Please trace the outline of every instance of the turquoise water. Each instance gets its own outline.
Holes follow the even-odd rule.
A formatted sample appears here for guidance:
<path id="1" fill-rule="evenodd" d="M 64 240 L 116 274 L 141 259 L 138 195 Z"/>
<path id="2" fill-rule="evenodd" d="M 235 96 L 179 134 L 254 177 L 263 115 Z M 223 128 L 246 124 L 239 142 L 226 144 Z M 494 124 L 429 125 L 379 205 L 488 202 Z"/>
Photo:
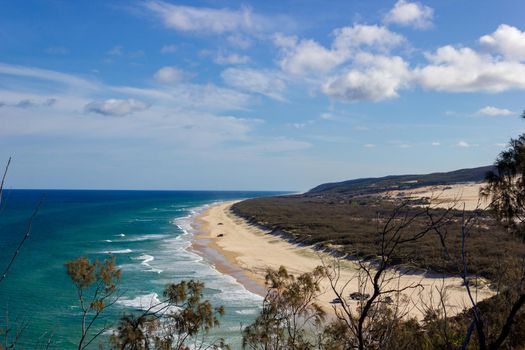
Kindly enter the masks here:
<path id="1" fill-rule="evenodd" d="M 112 322 L 124 313 L 146 307 L 158 298 L 166 284 L 184 279 L 198 279 L 206 283 L 205 296 L 215 305 L 224 305 L 227 311 L 217 335 L 224 337 L 237 348 L 240 341 L 240 325 L 252 321 L 261 304 L 261 298 L 249 292 L 229 276 L 219 273 L 204 259 L 189 249 L 192 232 L 192 217 L 214 202 L 235 199 L 277 194 L 266 192 L 121 191 L 12 190 L 4 192 L 4 201 L 0 213 L 0 269 L 4 269 L 24 232 L 28 218 L 40 199 L 44 196 L 43 204 L 33 224 L 30 239 L 26 242 L 7 277 L 0 285 L 0 325 L 4 323 L 6 310 L 12 325 L 28 322 L 19 344 L 23 348 L 35 348 L 44 344 L 50 338 L 54 349 L 72 349 L 80 331 L 79 309 L 75 290 L 65 273 L 64 263 L 77 257 L 104 258 L 110 252 L 117 257 L 117 262 L 123 272 L 120 288 L 124 295 L 107 313 L 105 321 Z"/>

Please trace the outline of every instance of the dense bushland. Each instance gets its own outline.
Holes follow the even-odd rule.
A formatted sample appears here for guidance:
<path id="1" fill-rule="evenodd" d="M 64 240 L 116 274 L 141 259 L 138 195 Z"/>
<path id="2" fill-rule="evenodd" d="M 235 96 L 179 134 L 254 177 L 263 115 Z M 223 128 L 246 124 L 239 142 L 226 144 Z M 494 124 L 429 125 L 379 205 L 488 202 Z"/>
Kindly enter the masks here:
<path id="1" fill-rule="evenodd" d="M 378 248 L 375 244 L 377 229 L 393 210 L 397 203 L 373 196 L 358 196 L 335 200 L 331 196 L 315 197 L 298 195 L 294 196 L 257 198 L 236 203 L 232 208 L 235 213 L 245 218 L 254 224 L 262 226 L 299 244 L 314 245 L 319 249 L 329 249 L 347 256 L 362 259 L 375 259 L 379 254 Z M 521 258 L 525 257 L 525 243 L 503 227 L 488 213 L 482 211 L 469 214 L 477 216 L 478 220 L 468 239 L 467 252 L 470 272 L 493 280 L 498 277 L 500 268 L 504 261 L 510 257 Z M 449 225 L 442 229 L 447 231 L 444 238 L 449 257 L 445 257 L 440 235 L 430 234 L 415 242 L 407 242 L 398 250 L 393 258 L 395 265 L 458 275 L 462 268 L 456 263 L 460 257 L 461 223 L 463 212 L 458 210 L 452 210 Z M 428 224 L 424 216 L 416 220 L 406 232 L 415 231 Z M 445 209 L 432 209 L 433 215 L 439 215 Z M 413 214 L 422 209 L 417 207 L 410 210 Z"/>

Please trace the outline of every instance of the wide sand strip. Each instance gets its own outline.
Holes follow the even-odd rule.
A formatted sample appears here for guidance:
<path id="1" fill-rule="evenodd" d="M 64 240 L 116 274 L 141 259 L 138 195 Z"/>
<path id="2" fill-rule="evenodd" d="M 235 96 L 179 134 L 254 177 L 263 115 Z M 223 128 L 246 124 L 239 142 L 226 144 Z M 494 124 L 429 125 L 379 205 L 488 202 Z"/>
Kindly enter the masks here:
<path id="1" fill-rule="evenodd" d="M 486 209 L 489 203 L 489 200 L 480 196 L 480 190 L 487 184 L 483 182 L 481 183 L 470 182 L 466 183 L 447 185 L 425 186 L 412 189 L 391 191 L 383 194 L 396 198 L 406 198 L 417 199 L 428 198 L 432 207 L 437 207 L 446 208 L 453 207 L 458 210 L 467 210 Z"/>
<path id="2" fill-rule="evenodd" d="M 334 258 L 327 254 L 318 252 L 308 247 L 300 247 L 250 224 L 230 211 L 233 201 L 215 205 L 210 208 L 196 220 L 200 230 L 195 239 L 193 247 L 214 264 L 219 271 L 230 274 L 248 289 L 264 296 L 264 279 L 267 268 L 277 269 L 282 265 L 295 275 L 311 271 L 323 261 L 330 263 Z M 421 287 L 408 289 L 402 293 L 403 297 L 409 300 L 403 308 L 402 312 L 420 319 L 426 306 L 430 305 L 439 306 L 439 290 L 445 291 L 446 297 L 447 314 L 450 316 L 458 313 L 470 305 L 467 294 L 460 278 L 454 277 L 438 277 L 434 278 L 421 274 L 409 274 L 401 275 L 390 271 L 388 277 L 396 277 L 388 284 L 388 289 L 397 289 L 420 284 Z M 344 290 L 345 300 L 351 293 L 359 291 L 359 281 L 356 262 L 342 259 L 338 286 L 348 283 Z M 326 278 L 321 283 L 322 294 L 319 298 L 319 302 L 328 313 L 333 311 L 331 301 L 336 297 Z M 481 300 L 493 295 L 492 291 L 487 287 L 476 289 L 474 297 Z M 357 301 L 348 301 L 356 305 Z"/>

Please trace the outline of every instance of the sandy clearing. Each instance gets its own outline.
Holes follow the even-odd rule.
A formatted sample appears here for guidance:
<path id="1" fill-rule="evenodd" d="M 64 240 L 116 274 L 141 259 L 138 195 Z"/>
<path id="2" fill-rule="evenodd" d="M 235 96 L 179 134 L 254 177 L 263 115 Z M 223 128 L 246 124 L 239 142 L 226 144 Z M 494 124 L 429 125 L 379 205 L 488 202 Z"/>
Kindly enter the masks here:
<path id="1" fill-rule="evenodd" d="M 447 208 L 454 204 L 456 208 L 462 210 L 464 204 L 466 210 L 484 209 L 488 206 L 488 201 L 480 198 L 479 194 L 481 187 L 485 185 L 485 183 L 475 183 L 466 183 L 450 185 L 428 186 L 405 190 L 390 191 L 382 194 L 398 198 L 409 198 L 414 199 L 431 198 L 431 205 L 437 207 Z"/>

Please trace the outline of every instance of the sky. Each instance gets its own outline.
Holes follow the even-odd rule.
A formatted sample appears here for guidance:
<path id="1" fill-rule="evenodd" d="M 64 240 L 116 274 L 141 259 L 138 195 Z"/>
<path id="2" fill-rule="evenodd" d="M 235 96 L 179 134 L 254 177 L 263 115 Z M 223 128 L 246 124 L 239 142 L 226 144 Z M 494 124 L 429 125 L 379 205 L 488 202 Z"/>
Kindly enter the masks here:
<path id="1" fill-rule="evenodd" d="M 364 177 L 445 171 L 491 164 L 510 139 L 525 131 L 525 121 L 519 117 L 525 106 L 525 2 L 516 0 L 480 1 L 457 0 L 421 1 L 313 1 L 309 0 L 251 1 L 170 1 L 166 0 L 90 1 L 27 0 L 23 1 L 0 1 L 0 165 L 13 157 L 7 184 L 11 188 L 227 190 L 281 190 L 304 191 L 321 183 Z"/>

